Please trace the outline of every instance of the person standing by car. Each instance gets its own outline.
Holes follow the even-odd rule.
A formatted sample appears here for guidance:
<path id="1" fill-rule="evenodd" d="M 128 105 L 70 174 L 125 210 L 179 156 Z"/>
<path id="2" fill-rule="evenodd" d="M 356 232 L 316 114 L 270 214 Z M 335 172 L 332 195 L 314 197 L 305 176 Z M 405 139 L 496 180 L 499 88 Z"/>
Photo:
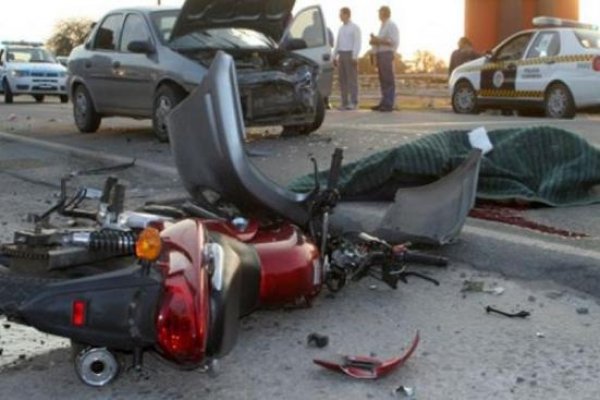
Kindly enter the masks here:
<path id="1" fill-rule="evenodd" d="M 343 24 L 339 29 L 337 41 L 334 52 L 334 66 L 338 67 L 338 72 L 341 95 L 341 103 L 340 110 L 355 110 L 358 106 L 358 59 L 361 48 L 361 31 L 359 27 L 351 21 L 351 11 L 347 6 L 340 9 L 340 18 Z"/>
<path id="2" fill-rule="evenodd" d="M 469 61 L 479 58 L 481 56 L 473 49 L 471 41 L 466 37 L 461 37 L 458 42 L 458 48 L 452 53 L 449 65 L 449 76 L 451 75 L 455 68 Z"/>
<path id="3" fill-rule="evenodd" d="M 396 25 L 391 19 L 392 13 L 389 7 L 384 6 L 379 9 L 379 19 L 381 22 L 381 27 L 377 36 L 371 33 L 371 39 L 370 43 L 377 58 L 377 69 L 379 72 L 379 83 L 381 86 L 381 100 L 378 105 L 371 109 L 375 111 L 389 112 L 394 110 L 394 105 L 396 98 L 396 82 L 394 74 L 394 59 L 400 40 L 400 34 Z"/>

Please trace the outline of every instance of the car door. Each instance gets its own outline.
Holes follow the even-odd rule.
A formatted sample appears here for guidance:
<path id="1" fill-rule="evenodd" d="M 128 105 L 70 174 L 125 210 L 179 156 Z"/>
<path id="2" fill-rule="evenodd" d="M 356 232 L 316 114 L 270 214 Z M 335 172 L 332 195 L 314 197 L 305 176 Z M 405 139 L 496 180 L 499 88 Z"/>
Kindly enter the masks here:
<path id="1" fill-rule="evenodd" d="M 332 48 L 329 42 L 327 28 L 321 7 L 317 5 L 305 8 L 298 12 L 289 26 L 282 41 L 293 39 L 301 39 L 306 42 L 307 48 L 293 51 L 315 61 L 320 67 L 320 74 L 318 82 L 319 90 L 322 96 L 329 96 L 331 93 L 333 78 L 333 71 Z"/>
<path id="2" fill-rule="evenodd" d="M 156 44 L 153 39 L 147 22 L 143 15 L 136 13 L 130 13 L 126 15 L 121 35 L 119 58 L 115 63 L 114 67 L 115 79 L 118 83 L 119 96 L 115 99 L 115 104 L 120 108 L 129 110 L 135 113 L 150 115 L 152 108 L 154 90 L 153 79 L 153 74 L 158 65 L 156 52 L 146 53 L 137 53 L 130 51 L 129 46 L 132 42 L 147 42 L 151 48 L 155 48 Z"/>
<path id="3" fill-rule="evenodd" d="M 118 47 L 123 21 L 123 13 L 114 13 L 106 16 L 96 31 L 91 46 L 89 58 L 83 61 L 83 77 L 86 85 L 95 102 L 97 109 L 101 112 L 115 110 L 115 98 L 118 94 L 118 83 L 115 72 L 115 67 L 119 61 L 118 60 L 119 51 Z"/>
<path id="4" fill-rule="evenodd" d="M 535 100 L 543 100 L 544 96 L 544 92 L 554 75 L 557 67 L 556 62 L 556 57 L 560 52 L 561 46 L 560 39 L 560 35 L 558 31 L 539 31 L 534 39 L 527 53 L 523 67 L 519 69 L 519 73 L 517 77 L 517 90 L 523 93 L 523 97 Z"/>
<path id="5" fill-rule="evenodd" d="M 481 79 L 480 83 L 481 87 L 479 96 L 483 99 L 491 100 L 493 103 L 497 103 L 517 98 L 519 94 L 517 91 L 517 80 L 518 70 L 523 67 L 521 62 L 525 55 L 534 34 L 535 33 L 531 31 L 518 34 L 510 38 L 499 46 L 486 61 L 481 70 Z"/>

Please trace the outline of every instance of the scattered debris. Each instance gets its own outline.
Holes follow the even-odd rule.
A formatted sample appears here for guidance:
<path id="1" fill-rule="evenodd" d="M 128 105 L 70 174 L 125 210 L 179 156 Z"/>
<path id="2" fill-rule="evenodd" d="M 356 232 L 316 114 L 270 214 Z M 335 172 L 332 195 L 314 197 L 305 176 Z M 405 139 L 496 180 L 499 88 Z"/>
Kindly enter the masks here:
<path id="1" fill-rule="evenodd" d="M 532 303 L 536 302 L 536 300 L 537 300 L 535 296 L 530 295 L 528 298 L 528 301 Z"/>
<path id="2" fill-rule="evenodd" d="M 542 332 L 536 332 L 536 337 L 539 338 L 545 338 L 545 334 Z"/>
<path id="3" fill-rule="evenodd" d="M 333 361 L 314 359 L 314 363 L 332 371 L 340 372 L 357 379 L 376 379 L 388 374 L 405 363 L 417 348 L 420 338 L 418 331 L 409 349 L 401 356 L 390 360 L 382 361 L 371 357 L 353 356 L 341 356 L 338 360 Z"/>
<path id="4" fill-rule="evenodd" d="M 416 389 L 402 385 L 393 390 L 392 394 L 395 396 L 401 395 L 405 398 L 410 399 L 415 399 L 415 390 Z"/>
<path id="5" fill-rule="evenodd" d="M 523 318 L 523 319 L 528 317 L 532 314 L 531 313 L 527 311 L 522 311 L 515 313 L 508 313 L 494 308 L 490 306 L 487 306 L 485 310 L 486 310 L 486 313 L 494 313 L 505 316 L 511 318 Z"/>
<path id="6" fill-rule="evenodd" d="M 462 293 L 470 292 L 477 293 L 485 293 L 497 295 L 501 295 L 505 292 L 504 288 L 499 286 L 486 288 L 485 282 L 481 281 L 475 281 L 465 280 L 463 283 L 463 287 L 461 290 Z"/>
<path id="7" fill-rule="evenodd" d="M 307 339 L 307 343 L 309 347 L 323 348 L 327 346 L 329 342 L 329 340 L 328 336 L 319 334 L 317 333 L 312 333 L 308 335 Z"/>
<path id="8" fill-rule="evenodd" d="M 580 307 L 576 309 L 577 314 L 582 315 L 588 315 L 589 313 L 589 309 L 585 307 Z"/>
<path id="9" fill-rule="evenodd" d="M 521 377 L 517 377 L 516 379 L 516 383 L 519 384 L 521 384 L 525 382 L 525 378 Z"/>
<path id="10" fill-rule="evenodd" d="M 17 118 L 16 114 L 10 114 L 8 118 L 6 119 L 11 122 L 18 120 L 17 119 Z"/>

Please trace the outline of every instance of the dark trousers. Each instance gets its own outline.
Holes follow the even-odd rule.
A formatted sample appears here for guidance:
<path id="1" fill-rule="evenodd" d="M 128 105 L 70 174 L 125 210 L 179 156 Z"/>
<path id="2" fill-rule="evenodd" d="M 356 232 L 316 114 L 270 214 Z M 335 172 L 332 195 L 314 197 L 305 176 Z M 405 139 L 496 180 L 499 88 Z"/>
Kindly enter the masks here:
<path id="1" fill-rule="evenodd" d="M 353 59 L 353 51 L 339 51 L 339 65 L 338 69 L 339 75 L 339 81 L 341 92 L 342 107 L 349 106 L 356 106 L 358 103 L 358 69 Z"/>
<path id="2" fill-rule="evenodd" d="M 394 53 L 391 51 L 386 51 L 377 53 L 377 64 L 382 97 L 379 106 L 382 108 L 393 108 L 395 104 L 395 79 L 393 62 L 394 58 Z"/>

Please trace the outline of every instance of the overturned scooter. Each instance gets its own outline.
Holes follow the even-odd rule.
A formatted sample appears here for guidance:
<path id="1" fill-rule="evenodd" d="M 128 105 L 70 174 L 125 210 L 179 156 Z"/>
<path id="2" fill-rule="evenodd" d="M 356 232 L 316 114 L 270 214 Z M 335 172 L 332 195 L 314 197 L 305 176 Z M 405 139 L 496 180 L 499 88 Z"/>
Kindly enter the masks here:
<path id="1" fill-rule="evenodd" d="M 401 261 L 409 259 L 410 251 L 392 247 L 369 236 L 360 235 L 352 241 L 329 239 L 328 218 L 337 201 L 336 181 L 342 158 L 341 149 L 334 153 L 328 185 L 306 194 L 291 193 L 271 182 L 248 162 L 243 145 L 244 127 L 232 59 L 224 53 L 219 53 L 203 83 L 171 113 L 169 124 L 176 163 L 183 182 L 194 200 L 175 204 L 154 204 L 137 211 L 124 211 L 124 187 L 115 179 L 108 179 L 103 191 L 79 190 L 72 196 L 67 195 L 67 180 L 63 181 L 62 195 L 57 205 L 37 218 L 34 229 L 17 232 L 13 242 L 0 246 L 0 261 L 7 269 L 0 272 L 0 312 L 13 321 L 72 340 L 75 351 L 76 372 L 83 382 L 92 386 L 103 386 L 114 380 L 122 366 L 123 355 L 130 355 L 134 367 L 141 368 L 144 353 L 153 352 L 176 366 L 187 369 L 205 366 L 228 353 L 236 342 L 240 318 L 261 306 L 305 305 L 311 302 L 328 281 L 335 287 L 347 275 L 357 279 L 368 274 L 371 266 L 381 268 L 390 287 L 402 274 Z M 50 219 L 54 213 L 89 222 L 65 227 L 51 226 Z M 99 205 L 92 213 L 79 207 L 88 199 L 96 199 Z M 419 261 L 437 264 L 445 260 L 422 255 Z M 373 246 L 385 257 L 370 257 L 368 249 Z M 343 244 L 344 252 L 334 252 Z"/>

